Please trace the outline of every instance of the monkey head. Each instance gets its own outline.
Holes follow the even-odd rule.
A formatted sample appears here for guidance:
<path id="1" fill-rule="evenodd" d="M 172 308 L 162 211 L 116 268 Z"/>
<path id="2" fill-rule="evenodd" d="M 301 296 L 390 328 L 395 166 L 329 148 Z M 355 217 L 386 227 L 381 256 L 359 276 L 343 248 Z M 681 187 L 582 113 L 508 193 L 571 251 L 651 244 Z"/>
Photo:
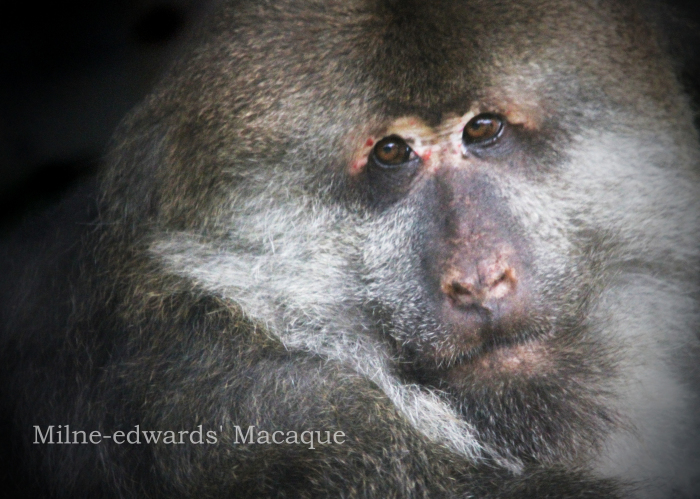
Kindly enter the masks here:
<path id="1" fill-rule="evenodd" d="M 165 83 L 123 124 L 105 181 L 105 219 L 170 273 L 184 278 L 202 292 L 219 296 L 291 351 L 302 351 L 349 368 L 375 383 L 421 432 L 463 453 L 491 451 L 514 464 L 584 462 L 617 428 L 644 424 L 622 406 L 642 405 L 645 391 L 625 392 L 618 381 L 631 373 L 655 326 L 638 322 L 636 312 L 645 307 L 675 309 L 669 288 L 695 289 L 696 260 L 693 256 L 697 220 L 696 137 L 679 84 L 648 23 L 620 2 L 591 6 L 580 2 L 523 1 L 516 7 L 498 2 L 357 2 L 318 2 L 318 9 L 298 9 L 291 3 L 230 8 L 204 30 L 199 44 L 168 76 Z M 652 406 L 663 407 L 667 396 L 656 390 Z"/>

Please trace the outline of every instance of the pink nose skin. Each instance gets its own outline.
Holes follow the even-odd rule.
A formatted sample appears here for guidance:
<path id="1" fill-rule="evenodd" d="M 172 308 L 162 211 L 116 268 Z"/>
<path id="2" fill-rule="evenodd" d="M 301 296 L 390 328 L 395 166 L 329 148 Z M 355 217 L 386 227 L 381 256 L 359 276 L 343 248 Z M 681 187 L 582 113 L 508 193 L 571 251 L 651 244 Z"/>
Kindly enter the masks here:
<path id="1" fill-rule="evenodd" d="M 518 281 L 515 269 L 504 260 L 498 260 L 489 262 L 485 261 L 480 262 L 469 270 L 453 268 L 446 273 L 441 283 L 441 288 L 444 294 L 448 296 L 456 306 L 468 306 L 477 305 L 488 309 L 500 300 L 506 298 L 515 291 Z"/>

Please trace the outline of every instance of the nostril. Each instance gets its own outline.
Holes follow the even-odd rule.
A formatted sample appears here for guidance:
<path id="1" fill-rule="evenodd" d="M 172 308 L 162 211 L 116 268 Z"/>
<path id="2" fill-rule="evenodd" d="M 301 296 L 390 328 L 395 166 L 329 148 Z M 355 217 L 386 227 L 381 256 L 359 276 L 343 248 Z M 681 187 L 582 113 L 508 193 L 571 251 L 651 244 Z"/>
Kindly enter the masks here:
<path id="1" fill-rule="evenodd" d="M 517 280 L 514 269 L 510 267 L 508 267 L 496 274 L 494 278 L 486 281 L 485 292 L 485 299 L 499 299 L 504 297 L 513 291 L 517 284 Z"/>
<path id="2" fill-rule="evenodd" d="M 450 276 L 443 280 L 442 289 L 443 293 L 458 304 L 462 305 L 475 304 L 479 303 L 483 299 L 480 295 L 481 289 L 476 275 L 470 277 L 453 272 Z"/>
<path id="3" fill-rule="evenodd" d="M 472 284 L 464 284 L 454 280 L 448 285 L 449 289 L 450 287 L 449 292 L 453 294 L 474 295 L 474 290 Z"/>
<path id="4" fill-rule="evenodd" d="M 461 280 L 453 279 L 443 284 L 442 288 L 444 293 L 448 296 L 455 302 L 461 305 L 465 305 L 478 303 L 481 299 L 477 296 L 478 290 L 474 285 L 466 280 Z"/>
<path id="5" fill-rule="evenodd" d="M 460 305 L 473 305 L 478 304 L 483 305 L 486 301 L 498 300 L 506 297 L 516 289 L 517 281 L 515 270 L 509 266 L 490 265 L 482 267 L 472 274 L 463 273 L 456 271 L 448 272 L 441 286 L 443 293 L 456 303 Z"/>
<path id="6" fill-rule="evenodd" d="M 507 271 L 504 271 L 501 275 L 494 280 L 494 282 L 489 284 L 489 285 L 493 286 L 505 281 L 509 279 L 508 278 Z"/>

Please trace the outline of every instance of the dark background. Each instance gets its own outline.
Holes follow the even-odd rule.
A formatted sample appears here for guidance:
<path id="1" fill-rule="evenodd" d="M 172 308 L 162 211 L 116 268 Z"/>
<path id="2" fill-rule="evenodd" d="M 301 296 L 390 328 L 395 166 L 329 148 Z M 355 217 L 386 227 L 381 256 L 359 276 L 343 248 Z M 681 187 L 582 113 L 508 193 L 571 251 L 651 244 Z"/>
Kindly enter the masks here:
<path id="1" fill-rule="evenodd" d="M 189 29 L 212 2 L 209 0 L 67 0 L 48 2 L 0 2 L 0 235 L 13 227 L 28 210 L 40 208 L 54 200 L 73 183 L 96 169 L 107 142 L 119 121 L 150 89 L 184 40 Z"/>
<path id="2" fill-rule="evenodd" d="M 18 2 L 0 7 L 0 235 L 13 227 L 25 212 L 47 205 L 74 182 L 97 169 L 100 157 L 115 126 L 127 111 L 142 98 L 158 77 L 191 26 L 210 4 L 212 0 L 66 0 L 50 2 Z M 674 33 L 673 51 L 679 56 L 682 80 L 694 97 L 700 96 L 700 33 L 696 25 L 700 23 L 700 0 L 670 0 L 659 17 L 673 26 L 670 32 Z"/>

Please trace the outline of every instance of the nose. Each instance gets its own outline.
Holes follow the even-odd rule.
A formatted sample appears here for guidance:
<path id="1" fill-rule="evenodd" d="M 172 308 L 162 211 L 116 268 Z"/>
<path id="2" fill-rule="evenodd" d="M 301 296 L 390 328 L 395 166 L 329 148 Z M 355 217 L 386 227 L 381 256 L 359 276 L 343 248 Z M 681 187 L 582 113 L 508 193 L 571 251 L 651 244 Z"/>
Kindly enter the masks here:
<path id="1" fill-rule="evenodd" d="M 450 299 L 455 306 L 478 306 L 488 309 L 495 309 L 502 301 L 506 301 L 514 294 L 518 284 L 518 276 L 514 265 L 510 264 L 507 258 L 502 256 L 496 258 L 477 261 L 475 264 L 454 266 L 447 270 L 442 278 L 441 285 L 442 292 Z"/>

